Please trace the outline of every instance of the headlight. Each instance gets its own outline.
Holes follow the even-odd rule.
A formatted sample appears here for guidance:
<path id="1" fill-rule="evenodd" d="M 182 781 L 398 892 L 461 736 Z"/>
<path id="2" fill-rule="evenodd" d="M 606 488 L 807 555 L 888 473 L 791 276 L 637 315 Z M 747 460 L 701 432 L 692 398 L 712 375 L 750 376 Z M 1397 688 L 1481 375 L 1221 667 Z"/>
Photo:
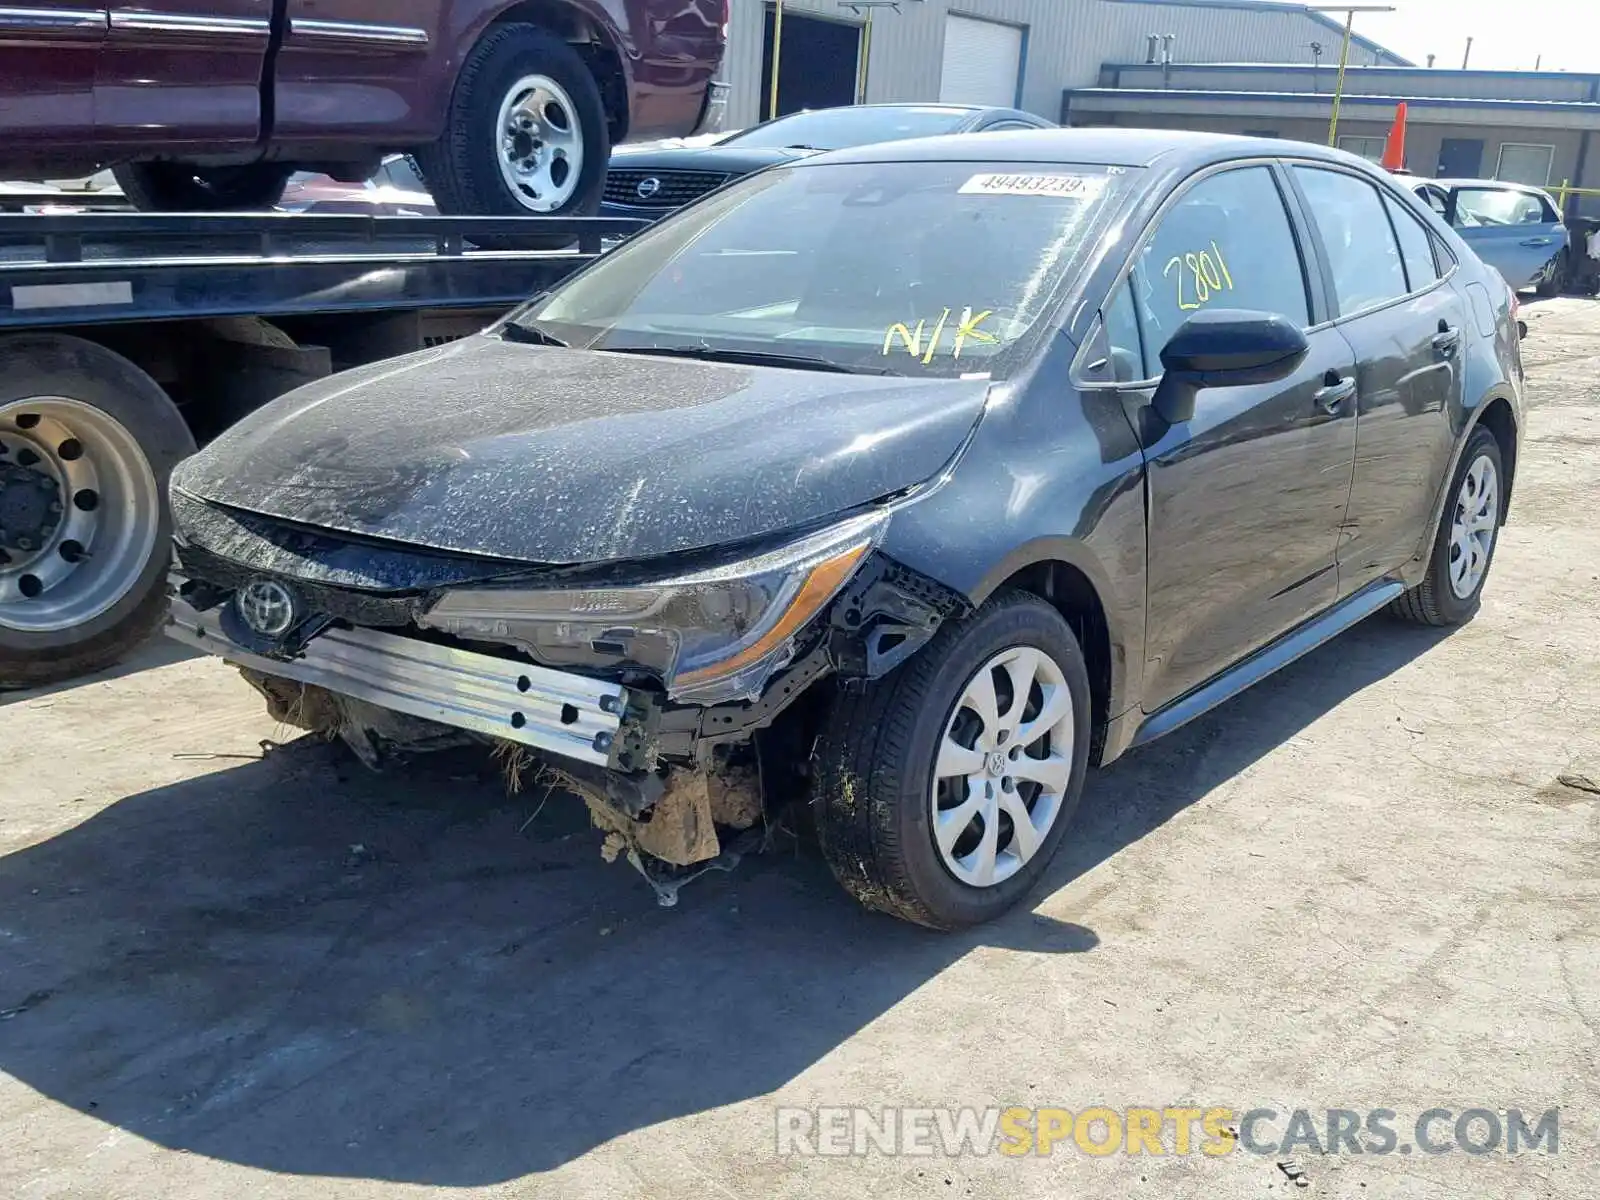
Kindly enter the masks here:
<path id="1" fill-rule="evenodd" d="M 838 594 L 879 540 L 889 518 L 886 512 L 847 521 L 765 554 L 705 572 L 638 584 L 547 590 L 488 588 L 451 590 L 420 619 L 422 624 L 460 637 L 516 644 L 551 665 L 604 661 L 641 667 L 659 674 L 672 698 L 708 704 L 758 696 L 772 674 L 792 658 L 795 636 Z"/>

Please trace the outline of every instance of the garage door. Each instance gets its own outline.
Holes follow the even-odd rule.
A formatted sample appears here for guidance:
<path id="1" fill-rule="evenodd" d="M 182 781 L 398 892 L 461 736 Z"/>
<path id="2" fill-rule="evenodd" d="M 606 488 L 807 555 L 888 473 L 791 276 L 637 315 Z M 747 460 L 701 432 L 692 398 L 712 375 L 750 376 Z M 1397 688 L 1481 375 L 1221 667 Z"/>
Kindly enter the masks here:
<path id="1" fill-rule="evenodd" d="M 942 102 L 1010 107 L 1016 104 L 1020 73 L 1023 30 L 1019 27 L 949 14 L 946 19 L 940 98 Z"/>

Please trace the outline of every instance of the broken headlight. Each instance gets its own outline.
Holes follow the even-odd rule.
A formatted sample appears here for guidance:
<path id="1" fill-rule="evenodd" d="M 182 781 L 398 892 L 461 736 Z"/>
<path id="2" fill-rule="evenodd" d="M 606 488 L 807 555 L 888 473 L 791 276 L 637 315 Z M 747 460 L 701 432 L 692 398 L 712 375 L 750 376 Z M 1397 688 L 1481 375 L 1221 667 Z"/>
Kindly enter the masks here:
<path id="1" fill-rule="evenodd" d="M 880 539 L 889 515 L 881 513 L 846 521 L 759 556 L 698 573 L 635 584 L 556 589 L 481 588 L 450 590 L 421 619 L 421 624 L 464 638 L 514 644 L 551 666 L 604 663 L 642 668 L 660 676 L 672 698 L 706 705 L 759 696 L 770 676 L 792 658 L 795 637 L 841 590 Z"/>

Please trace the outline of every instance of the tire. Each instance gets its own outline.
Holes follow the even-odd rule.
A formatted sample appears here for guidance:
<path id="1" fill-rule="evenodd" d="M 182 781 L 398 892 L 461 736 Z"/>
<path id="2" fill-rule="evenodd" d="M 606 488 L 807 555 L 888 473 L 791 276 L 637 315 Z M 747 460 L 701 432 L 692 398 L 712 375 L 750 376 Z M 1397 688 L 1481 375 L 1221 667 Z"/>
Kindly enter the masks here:
<path id="1" fill-rule="evenodd" d="M 1542 298 L 1551 298 L 1557 296 L 1561 290 L 1561 282 L 1565 272 L 1565 254 L 1556 259 L 1539 278 L 1535 287 L 1536 295 Z"/>
<path id="2" fill-rule="evenodd" d="M 1082 791 L 1090 740 L 1090 688 L 1082 652 L 1069 626 L 1052 606 L 1030 593 L 1010 591 L 993 598 L 972 616 L 946 625 L 920 653 L 890 675 L 839 695 L 817 747 L 817 778 L 812 803 L 820 848 L 839 882 L 864 905 L 933 929 L 954 930 L 991 921 L 1017 904 L 1043 875 L 1073 816 Z M 981 770 L 941 786 L 952 790 L 936 799 L 936 759 L 949 731 L 960 745 L 972 744 L 976 711 L 962 702 L 968 688 L 997 657 L 1017 651 L 1037 651 L 1054 666 L 1070 704 L 1071 751 L 1052 820 L 1039 839 L 1037 850 L 1004 878 L 981 887 L 960 876 L 934 840 L 934 803 L 943 811 L 963 793 L 981 806 L 952 848 L 956 861 L 964 854 L 981 868 L 983 838 L 972 835 L 987 831 L 983 808 L 993 776 Z M 1031 782 L 1019 793 L 1006 786 L 1007 774 L 994 789 L 996 807 L 1019 794 L 1035 815 L 1048 797 Z M 1000 851 L 1017 846 L 1005 829 L 1010 814 L 996 826 Z M 1034 717 L 1044 692 L 1030 692 L 1034 697 L 1023 717 Z"/>
<path id="3" fill-rule="evenodd" d="M 1497 542 L 1498 529 L 1503 519 L 1502 499 L 1505 493 L 1505 476 L 1499 443 L 1489 430 L 1480 426 L 1471 432 L 1451 484 L 1429 559 L 1428 570 L 1421 583 L 1392 603 L 1389 611 L 1405 620 L 1431 626 L 1454 626 L 1466 622 L 1477 612 Z M 1483 565 L 1465 596 L 1452 581 L 1452 565 L 1460 559 L 1453 538 L 1457 517 L 1466 515 L 1464 489 L 1470 473 L 1480 470 L 1480 464 L 1488 464 L 1494 486 L 1486 549 L 1478 542 Z"/>
<path id="4" fill-rule="evenodd" d="M 31 687 L 68 679 L 115 663 L 159 627 L 167 608 L 165 578 L 170 556 L 171 528 L 165 498 L 170 472 L 196 446 L 184 420 L 160 386 L 132 363 L 93 342 L 66 335 L 24 335 L 0 339 L 0 496 L 0 514 L 8 514 L 13 527 L 0 536 L 6 562 L 0 562 L 0 688 Z M 60 513 L 53 528 L 44 514 L 52 498 Z M 27 495 L 35 487 L 43 490 L 43 499 Z M 29 577 L 37 594 L 27 596 Z M 16 543 L 26 533 L 27 549 Z"/>
<path id="5" fill-rule="evenodd" d="M 143 162 L 118 165 L 113 174 L 127 199 L 136 209 L 146 212 L 201 212 L 273 208 L 282 200 L 291 171 L 290 166 L 275 164 L 256 164 L 232 167 L 196 168 L 182 163 Z"/>
<path id="6" fill-rule="evenodd" d="M 511 23 L 492 27 L 471 51 L 462 66 L 449 107 L 445 132 L 439 141 L 416 152 L 420 173 L 441 213 L 455 215 L 532 216 L 590 216 L 599 210 L 610 151 L 609 125 L 597 81 L 578 53 L 565 42 L 533 24 Z M 548 166 L 556 191 L 533 195 L 543 183 L 530 185 L 530 191 L 514 190 L 502 169 L 503 113 L 516 96 L 525 94 L 535 78 L 554 85 L 545 95 L 560 100 L 545 112 L 566 113 L 572 127 L 569 147 L 533 146 L 535 135 L 555 136 L 558 123 L 536 128 L 517 146 Z M 476 239 L 479 245 L 491 247 L 563 248 L 576 240 L 568 235 L 509 239 Z M 573 156 L 579 159 L 575 173 L 569 169 Z"/>

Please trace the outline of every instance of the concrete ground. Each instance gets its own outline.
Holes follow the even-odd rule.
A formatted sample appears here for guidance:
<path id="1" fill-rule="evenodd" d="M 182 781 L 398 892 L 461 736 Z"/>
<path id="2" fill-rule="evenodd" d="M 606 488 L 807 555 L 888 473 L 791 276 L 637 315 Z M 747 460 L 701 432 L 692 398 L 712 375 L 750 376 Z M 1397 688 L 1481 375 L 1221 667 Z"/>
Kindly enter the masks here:
<path id="1" fill-rule="evenodd" d="M 1150 1196 L 1599 1196 L 1600 800 L 1578 777 L 1600 780 L 1600 386 L 1600 304 L 1567 299 L 1530 308 L 1531 418 L 1513 507 L 1480 618 L 1448 636 L 1374 619 L 1208 718 L 1092 777 L 1076 829 L 1033 908 L 969 936 L 938 936 L 857 910 L 812 857 L 777 854 L 695 882 L 666 910 L 624 865 L 605 866 L 576 803 L 532 793 L 508 798 L 475 758 L 440 758 L 398 778 L 371 778 L 335 748 L 299 743 L 261 755 L 259 742 L 278 736 L 251 690 L 219 664 L 159 646 L 116 675 L 6 701 L 0 717 L 0 1189 L 4 1197 L 372 1197 L 452 1190 L 487 1196 L 973 1197 Z M 1268 1154 L 1093 1157 L 1065 1145 L 1048 1157 L 778 1157 L 777 1105 L 1094 1105 L 1395 1110 L 1402 1144 L 1424 1109 L 1560 1110 L 1559 1153 Z"/>

